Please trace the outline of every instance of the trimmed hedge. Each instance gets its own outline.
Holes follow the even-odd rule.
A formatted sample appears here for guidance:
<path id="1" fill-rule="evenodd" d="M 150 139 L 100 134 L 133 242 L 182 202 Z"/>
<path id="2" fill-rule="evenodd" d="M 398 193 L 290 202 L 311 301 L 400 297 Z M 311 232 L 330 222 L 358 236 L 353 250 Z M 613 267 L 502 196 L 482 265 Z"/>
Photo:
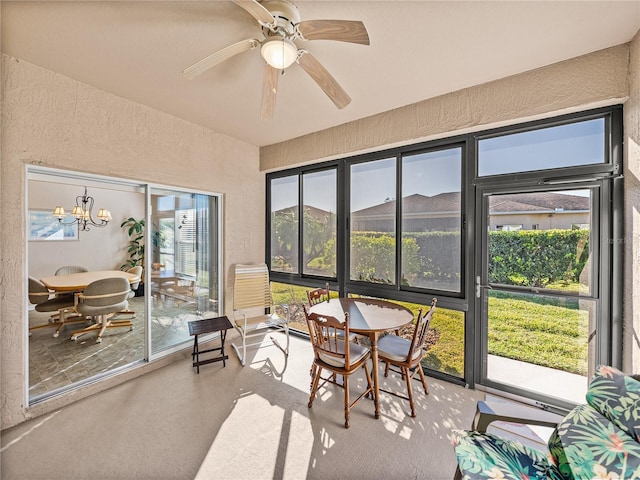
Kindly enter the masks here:
<path id="1" fill-rule="evenodd" d="M 579 282 L 589 257 L 589 230 L 528 230 L 524 231 L 490 231 L 489 236 L 489 282 L 542 288 L 549 284 L 564 281 L 570 283 Z M 460 232 L 418 232 L 403 234 L 403 282 L 413 285 L 420 285 L 426 282 L 441 281 L 446 283 L 458 278 L 460 274 Z M 352 232 L 351 272 L 358 273 L 360 280 L 388 283 L 394 278 L 395 238 L 387 233 L 369 232 Z"/>
<path id="2" fill-rule="evenodd" d="M 578 282 L 589 257 L 589 230 L 526 230 L 522 231 L 490 231 L 489 252 L 490 263 L 489 268 L 489 282 L 538 287 L 544 287 L 548 284 L 563 281 L 570 282 Z"/>

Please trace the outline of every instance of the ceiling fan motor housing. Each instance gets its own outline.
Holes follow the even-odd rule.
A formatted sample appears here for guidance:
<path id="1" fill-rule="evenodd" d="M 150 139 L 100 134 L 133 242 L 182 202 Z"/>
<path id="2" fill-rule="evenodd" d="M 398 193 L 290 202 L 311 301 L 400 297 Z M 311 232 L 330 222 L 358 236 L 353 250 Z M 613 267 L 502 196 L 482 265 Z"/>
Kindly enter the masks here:
<path id="1" fill-rule="evenodd" d="M 295 36 L 295 25 L 300 23 L 300 15 L 296 6 L 293 4 L 285 0 L 264 0 L 261 4 L 272 14 L 276 21 L 276 31 L 274 32 L 265 27 L 262 27 L 264 35 L 268 37 L 278 34 L 286 38 L 293 40 Z"/>

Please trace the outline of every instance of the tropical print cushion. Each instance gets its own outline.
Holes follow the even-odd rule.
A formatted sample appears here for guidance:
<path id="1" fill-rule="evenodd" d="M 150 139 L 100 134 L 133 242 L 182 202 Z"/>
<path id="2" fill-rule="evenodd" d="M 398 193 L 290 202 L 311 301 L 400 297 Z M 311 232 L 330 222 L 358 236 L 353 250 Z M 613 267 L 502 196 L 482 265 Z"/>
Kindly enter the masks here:
<path id="1" fill-rule="evenodd" d="M 601 413 L 620 428 L 633 437 L 636 441 L 640 441 L 640 382 L 631 376 L 626 375 L 617 369 L 606 366 L 599 366 L 590 384 L 586 397 L 587 403 Z"/>
<path id="2" fill-rule="evenodd" d="M 640 478 L 640 444 L 627 434 L 614 423 L 588 405 L 580 405 L 572 410 L 562 421 L 554 431 L 548 443 L 550 453 L 556 460 L 559 469 L 564 479 L 623 479 Z"/>
<path id="3" fill-rule="evenodd" d="M 542 479 L 563 480 L 557 468 L 547 457 L 544 453 L 515 441 L 507 440 L 493 434 L 454 430 L 454 444 L 459 467 L 464 480 L 482 479 L 499 480 L 521 480 L 526 479 L 533 480 Z"/>
<path id="4" fill-rule="evenodd" d="M 459 467 L 465 479 L 552 479 L 575 480 L 610 479 L 640 479 L 640 380 L 608 366 L 599 366 L 590 384 L 587 396 L 587 405 L 576 406 L 561 422 L 552 434 L 548 442 L 549 454 L 548 458 L 541 452 L 488 433 L 460 431 L 455 432 L 454 440 Z"/>

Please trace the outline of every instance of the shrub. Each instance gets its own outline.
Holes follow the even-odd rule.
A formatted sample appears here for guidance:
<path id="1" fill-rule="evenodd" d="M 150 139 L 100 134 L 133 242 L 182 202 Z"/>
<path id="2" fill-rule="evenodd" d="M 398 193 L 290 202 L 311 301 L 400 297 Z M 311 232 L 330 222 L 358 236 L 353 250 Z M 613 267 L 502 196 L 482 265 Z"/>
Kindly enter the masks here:
<path id="1" fill-rule="evenodd" d="M 549 284 L 562 281 L 569 282 L 579 282 L 580 276 L 584 269 L 589 256 L 589 230 L 529 230 L 525 231 L 490 231 L 489 250 L 489 282 L 536 287 L 544 287 Z"/>

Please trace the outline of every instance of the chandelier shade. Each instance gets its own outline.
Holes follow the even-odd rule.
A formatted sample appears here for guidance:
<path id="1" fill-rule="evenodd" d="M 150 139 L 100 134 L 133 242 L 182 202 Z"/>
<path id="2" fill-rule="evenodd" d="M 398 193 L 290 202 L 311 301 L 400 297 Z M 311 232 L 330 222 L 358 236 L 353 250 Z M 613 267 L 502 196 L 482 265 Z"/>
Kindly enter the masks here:
<path id="1" fill-rule="evenodd" d="M 110 211 L 104 208 L 100 208 L 96 220 L 93 217 L 92 211 L 95 199 L 87 194 L 87 187 L 84 187 L 84 194 L 76 197 L 76 203 L 71 212 L 71 216 L 76 218 L 70 222 L 64 222 L 63 220 L 67 215 L 62 206 L 56 206 L 53 211 L 52 216 L 57 218 L 60 223 L 64 225 L 71 225 L 77 223 L 81 231 L 90 231 L 89 226 L 102 227 L 106 226 L 112 219 Z"/>

